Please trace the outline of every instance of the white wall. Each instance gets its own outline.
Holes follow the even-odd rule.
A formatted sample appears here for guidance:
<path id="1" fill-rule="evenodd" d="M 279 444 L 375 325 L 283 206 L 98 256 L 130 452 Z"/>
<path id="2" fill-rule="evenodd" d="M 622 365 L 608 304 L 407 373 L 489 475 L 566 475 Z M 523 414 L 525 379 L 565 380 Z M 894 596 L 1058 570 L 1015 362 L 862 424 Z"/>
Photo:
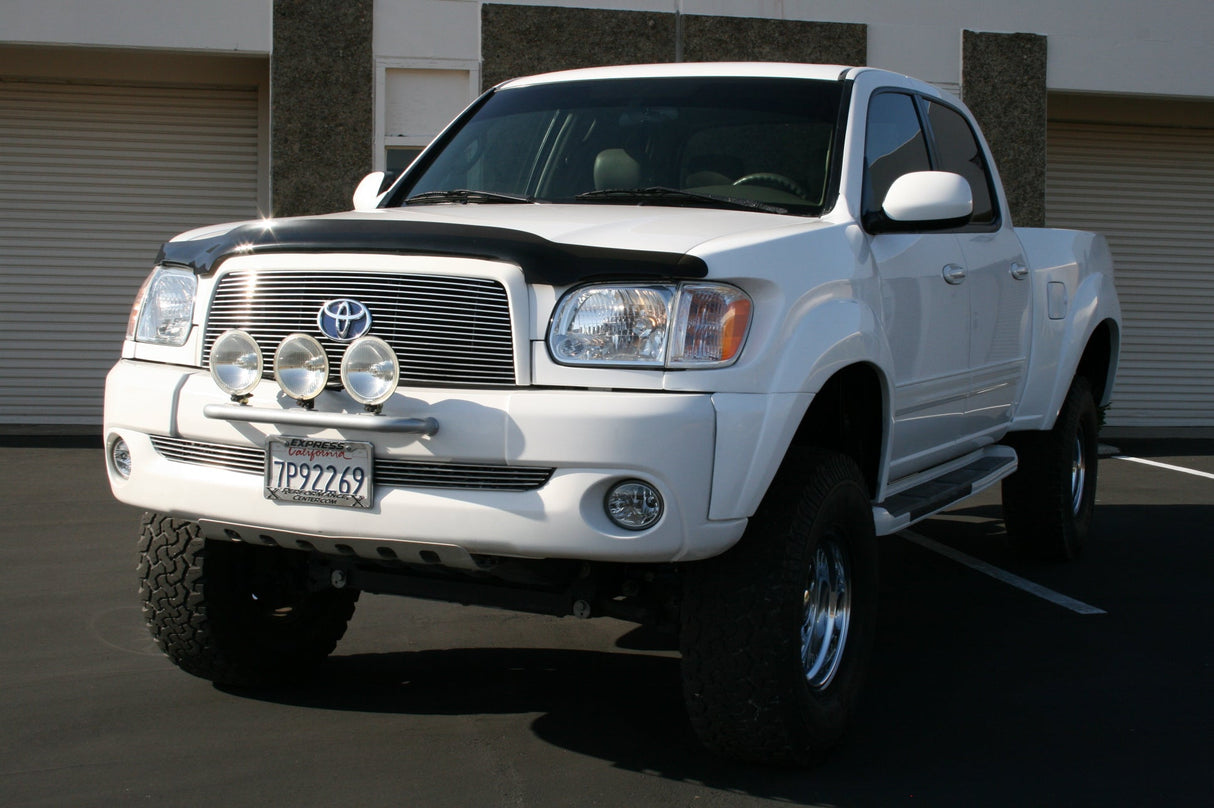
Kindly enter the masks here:
<path id="1" fill-rule="evenodd" d="M 374 0 L 374 24 L 373 47 L 376 58 L 480 60 L 480 0 Z"/>
<path id="2" fill-rule="evenodd" d="M 0 0 L 0 44 L 42 44 L 229 52 L 249 54 L 269 54 L 272 47 L 272 0 Z"/>

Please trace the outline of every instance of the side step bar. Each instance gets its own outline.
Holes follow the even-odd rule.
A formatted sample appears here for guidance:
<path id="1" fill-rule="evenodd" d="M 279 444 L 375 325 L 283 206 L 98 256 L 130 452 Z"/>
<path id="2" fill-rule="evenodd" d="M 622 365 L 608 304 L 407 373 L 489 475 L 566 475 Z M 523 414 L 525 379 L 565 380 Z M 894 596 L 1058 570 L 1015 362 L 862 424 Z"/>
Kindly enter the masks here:
<path id="1" fill-rule="evenodd" d="M 953 505 L 983 490 L 1015 472 L 1017 468 L 1017 458 L 1014 450 L 1007 446 L 993 445 L 966 457 L 939 470 L 934 477 L 929 470 L 927 478 L 873 506 L 873 516 L 877 535 L 892 534 Z"/>

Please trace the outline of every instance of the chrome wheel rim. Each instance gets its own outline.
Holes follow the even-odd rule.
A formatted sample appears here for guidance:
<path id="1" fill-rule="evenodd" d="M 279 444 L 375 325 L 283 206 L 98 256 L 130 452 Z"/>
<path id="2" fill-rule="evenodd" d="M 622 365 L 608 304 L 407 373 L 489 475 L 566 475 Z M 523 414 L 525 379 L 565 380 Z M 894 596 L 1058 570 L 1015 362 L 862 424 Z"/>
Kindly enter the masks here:
<path id="1" fill-rule="evenodd" d="M 1071 467 L 1071 475 L 1072 513 L 1076 515 L 1080 512 L 1083 500 L 1086 477 L 1086 459 L 1084 454 L 1083 439 L 1082 435 L 1077 435 L 1074 444 Z"/>
<path id="2" fill-rule="evenodd" d="M 804 592 L 804 609 L 801 630 L 801 656 L 805 680 L 811 689 L 821 690 L 829 686 L 839 669 L 845 646 L 850 622 L 851 590 L 846 557 L 839 543 L 827 537 L 821 541 L 815 551 L 807 588 Z"/>

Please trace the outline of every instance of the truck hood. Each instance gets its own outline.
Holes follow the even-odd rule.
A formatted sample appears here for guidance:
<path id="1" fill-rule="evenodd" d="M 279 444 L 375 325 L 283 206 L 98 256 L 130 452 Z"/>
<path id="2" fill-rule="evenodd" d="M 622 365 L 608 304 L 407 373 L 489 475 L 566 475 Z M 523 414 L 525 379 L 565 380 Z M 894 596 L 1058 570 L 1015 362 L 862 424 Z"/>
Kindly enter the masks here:
<path id="1" fill-rule="evenodd" d="M 563 285 L 591 277 L 628 275 L 635 277 L 703 277 L 708 273 L 705 261 L 719 247 L 736 246 L 738 241 L 765 240 L 823 227 L 819 220 L 757 212 L 627 205 L 483 204 L 445 204 L 420 207 L 380 209 L 309 217 L 259 220 L 207 227 L 181 234 L 162 247 L 160 262 L 188 267 L 206 274 L 231 255 L 276 252 L 374 252 L 461 255 L 503 260 L 520 265 L 529 281 Z"/>
<path id="2" fill-rule="evenodd" d="M 422 219 L 429 221 L 501 227 L 531 233 L 552 242 L 580 246 L 694 254 L 702 247 L 711 252 L 708 242 L 718 238 L 793 228 L 800 229 L 817 225 L 818 220 L 759 212 L 610 204 L 463 205 L 451 204 L 402 209 L 396 208 L 374 211 L 389 218 Z"/>

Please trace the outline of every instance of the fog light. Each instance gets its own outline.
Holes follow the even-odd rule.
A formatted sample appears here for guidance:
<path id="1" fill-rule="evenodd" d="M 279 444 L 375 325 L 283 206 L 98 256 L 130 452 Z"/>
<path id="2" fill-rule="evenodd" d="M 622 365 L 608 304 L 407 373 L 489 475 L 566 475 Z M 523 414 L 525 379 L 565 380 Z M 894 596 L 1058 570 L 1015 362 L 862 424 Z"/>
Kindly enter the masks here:
<path id="1" fill-rule="evenodd" d="M 316 339 L 306 334 L 294 333 L 285 338 L 276 351 L 274 358 L 274 372 L 279 385 L 288 396 L 301 401 L 308 401 L 318 396 L 324 389 L 328 381 L 329 369 L 328 360 L 324 349 Z"/>
<path id="2" fill-rule="evenodd" d="M 220 335 L 215 341 L 210 352 L 210 370 L 213 380 L 223 391 L 236 398 L 246 396 L 254 390 L 262 378 L 263 358 L 259 347 L 256 342 L 248 333 L 238 330 L 229 330 Z"/>
<path id="3" fill-rule="evenodd" d="M 399 364 L 392 348 L 384 340 L 374 337 L 362 337 L 351 344 L 342 359 L 341 376 L 343 386 L 354 399 L 369 407 L 380 405 L 388 399 L 396 389 L 399 379 Z"/>
<path id="4" fill-rule="evenodd" d="M 129 479 L 132 469 L 132 462 L 128 446 L 123 439 L 117 438 L 111 442 L 110 453 L 110 457 L 112 466 L 115 472 L 123 479 Z"/>
<path id="5" fill-rule="evenodd" d="M 663 512 L 663 501 L 657 490 L 647 483 L 633 480 L 620 483 L 612 487 L 607 494 L 604 505 L 607 514 L 611 521 L 620 527 L 630 530 L 643 530 L 653 526 L 660 520 Z"/>

